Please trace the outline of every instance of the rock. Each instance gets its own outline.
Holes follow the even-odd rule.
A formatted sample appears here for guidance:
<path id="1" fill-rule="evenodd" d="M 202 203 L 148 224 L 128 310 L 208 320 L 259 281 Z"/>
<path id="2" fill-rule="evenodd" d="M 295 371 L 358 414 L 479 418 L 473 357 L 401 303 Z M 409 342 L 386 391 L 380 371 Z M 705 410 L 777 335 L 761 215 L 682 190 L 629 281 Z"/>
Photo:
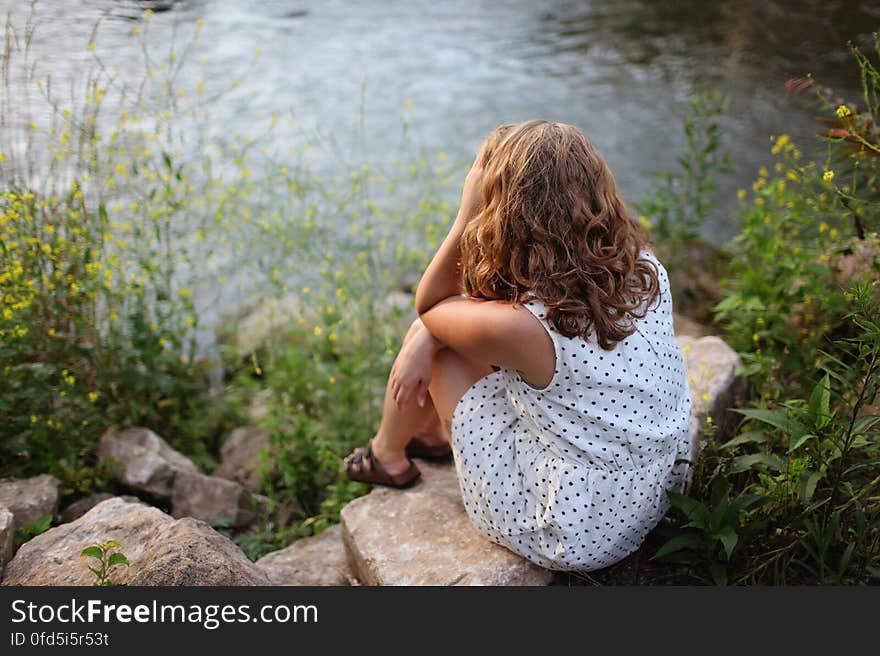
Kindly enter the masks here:
<path id="1" fill-rule="evenodd" d="M 16 528 L 20 529 L 37 520 L 48 515 L 54 517 L 57 512 L 59 495 L 59 481 L 50 475 L 45 474 L 25 479 L 16 479 L 10 478 L 0 479 L 0 506 L 5 506 L 14 515 Z"/>
<path id="2" fill-rule="evenodd" d="M 111 428 L 102 435 L 98 447 L 98 458 L 113 460 L 113 476 L 117 481 L 134 490 L 146 493 L 160 499 L 166 499 L 171 496 L 175 476 L 179 471 L 198 473 L 198 468 L 187 457 L 173 449 L 160 437 L 147 428 L 130 428 L 119 430 Z"/>
<path id="3" fill-rule="evenodd" d="M 703 325 L 685 316 L 673 312 L 673 320 L 674 334 L 677 336 L 702 337 L 708 334 L 708 329 Z"/>
<path id="4" fill-rule="evenodd" d="M 407 491 L 376 487 L 372 492 L 349 503 L 341 512 L 343 540 L 352 572 L 364 585 L 492 585 L 496 586 L 547 585 L 553 573 L 536 566 L 510 551 L 489 541 L 476 531 L 462 504 L 458 480 L 453 466 L 419 461 L 418 465 L 422 472 L 422 479 Z"/>
<path id="5" fill-rule="evenodd" d="M 253 522 L 261 508 L 260 500 L 237 482 L 193 472 L 178 472 L 174 479 L 171 502 L 173 517 L 192 517 L 216 525 L 221 525 L 237 528 L 246 526 Z"/>
<path id="6" fill-rule="evenodd" d="M 79 518 L 99 503 L 116 495 L 104 492 L 91 495 L 80 499 L 67 506 L 61 513 L 61 519 L 62 523 L 69 523 Z"/>
<path id="7" fill-rule="evenodd" d="M 219 343 L 231 345 L 235 358 L 242 358 L 255 351 L 281 329 L 294 324 L 301 318 L 312 323 L 315 319 L 315 313 L 308 303 L 303 304 L 296 293 L 290 293 L 281 298 L 268 299 L 243 310 L 236 316 L 230 318 L 223 323 L 218 338 Z"/>
<path id="8" fill-rule="evenodd" d="M 234 430 L 222 445 L 220 451 L 220 463 L 213 473 L 214 476 L 237 482 L 253 492 L 259 491 L 262 483 L 263 459 L 263 453 L 268 452 L 270 445 L 269 432 L 264 429 L 249 427 L 242 427 Z"/>
<path id="9" fill-rule="evenodd" d="M 247 412 L 248 420 L 253 424 L 257 424 L 267 417 L 271 411 L 272 406 L 276 401 L 276 395 L 273 389 L 267 387 L 260 390 L 253 394 Z"/>
<path id="10" fill-rule="evenodd" d="M 732 431 L 739 417 L 728 409 L 736 406 L 743 391 L 744 378 L 739 373 L 742 364 L 738 354 L 719 337 L 713 336 L 698 338 L 679 336 L 677 340 L 683 352 L 693 403 L 691 417 L 691 460 L 696 463 L 711 416 L 714 433 L 713 439 L 722 440 Z"/>
<path id="11" fill-rule="evenodd" d="M 13 513 L 4 506 L 0 506 L 0 575 L 1 577 L 6 564 L 10 561 L 14 552 L 14 540 L 15 526 Z"/>
<path id="12" fill-rule="evenodd" d="M 340 525 L 334 525 L 316 536 L 300 539 L 283 549 L 268 554 L 257 561 L 256 565 L 265 572 L 274 585 L 303 586 L 338 586 L 351 585 L 353 578 L 348 565 Z"/>
<path id="13" fill-rule="evenodd" d="M 184 518 L 161 527 L 143 554 L 141 562 L 127 583 L 133 586 L 255 586 L 270 585 L 270 581 L 264 572 L 246 558 L 244 554 L 236 545 L 203 522 L 190 518 Z"/>
<path id="14" fill-rule="evenodd" d="M 100 503 L 76 521 L 55 527 L 24 544 L 6 568 L 2 585 L 91 585 L 95 578 L 88 568 L 90 559 L 80 556 L 81 551 L 91 545 L 117 539 L 121 545 L 118 550 L 126 555 L 132 566 L 117 565 L 110 571 L 110 579 L 117 584 L 136 585 L 265 585 L 269 582 L 265 574 L 249 561 L 233 543 L 202 522 L 191 519 L 175 520 L 156 508 L 115 497 Z"/>

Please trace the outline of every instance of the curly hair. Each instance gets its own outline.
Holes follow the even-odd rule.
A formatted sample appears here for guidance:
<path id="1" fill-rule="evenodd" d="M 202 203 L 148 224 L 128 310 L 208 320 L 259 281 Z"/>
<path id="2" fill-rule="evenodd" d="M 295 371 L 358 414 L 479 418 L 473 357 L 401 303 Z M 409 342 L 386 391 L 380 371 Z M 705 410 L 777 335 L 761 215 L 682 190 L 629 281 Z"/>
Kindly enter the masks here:
<path id="1" fill-rule="evenodd" d="M 484 140 L 475 163 L 483 169 L 481 211 L 467 224 L 460 241 L 462 282 L 465 293 L 474 298 L 522 303 L 532 296 L 546 305 L 548 322 L 563 336 L 589 338 L 592 330 L 600 347 L 606 350 L 635 332 L 634 320 L 643 318 L 660 293 L 657 266 L 639 255 L 650 243 L 647 233 L 628 214 L 609 167 L 580 130 L 570 125 L 537 120 L 499 126 Z"/>

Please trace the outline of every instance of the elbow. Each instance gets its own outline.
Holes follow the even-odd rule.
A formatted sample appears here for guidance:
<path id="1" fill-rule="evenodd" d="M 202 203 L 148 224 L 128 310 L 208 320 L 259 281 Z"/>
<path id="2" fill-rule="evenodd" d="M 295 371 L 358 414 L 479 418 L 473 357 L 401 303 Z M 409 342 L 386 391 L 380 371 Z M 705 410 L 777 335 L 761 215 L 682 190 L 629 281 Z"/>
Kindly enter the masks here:
<path id="1" fill-rule="evenodd" d="M 421 317 L 430 310 L 432 306 L 427 303 L 424 299 L 419 299 L 417 294 L 415 304 L 415 309 L 420 318 Z"/>
<path id="2" fill-rule="evenodd" d="M 436 303 L 431 301 L 427 293 L 424 285 L 420 284 L 416 289 L 415 300 L 415 310 L 420 317 L 430 310 Z"/>

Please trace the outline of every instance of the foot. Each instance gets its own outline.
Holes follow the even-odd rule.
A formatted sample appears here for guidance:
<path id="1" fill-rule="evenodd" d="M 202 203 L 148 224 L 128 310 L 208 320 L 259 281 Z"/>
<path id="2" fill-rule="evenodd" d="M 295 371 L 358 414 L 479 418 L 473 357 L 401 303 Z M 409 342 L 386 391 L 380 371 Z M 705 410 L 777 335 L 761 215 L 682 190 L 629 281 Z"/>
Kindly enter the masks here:
<path id="1" fill-rule="evenodd" d="M 420 470 L 404 455 L 397 457 L 392 453 L 382 457 L 378 456 L 374 450 L 374 441 L 372 441 L 364 448 L 358 448 L 344 460 L 348 477 L 352 480 L 374 484 L 378 484 L 401 488 L 411 486 L 420 476 Z"/>

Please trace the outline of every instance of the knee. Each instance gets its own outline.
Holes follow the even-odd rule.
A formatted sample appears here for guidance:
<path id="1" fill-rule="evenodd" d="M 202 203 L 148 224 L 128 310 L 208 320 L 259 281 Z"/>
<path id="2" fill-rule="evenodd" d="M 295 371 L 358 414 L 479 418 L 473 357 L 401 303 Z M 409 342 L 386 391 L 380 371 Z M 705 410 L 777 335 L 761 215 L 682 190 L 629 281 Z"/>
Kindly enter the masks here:
<path id="1" fill-rule="evenodd" d="M 462 363 L 462 357 L 452 349 L 448 347 L 442 347 L 434 354 L 434 365 L 436 369 L 444 370 Z"/>

